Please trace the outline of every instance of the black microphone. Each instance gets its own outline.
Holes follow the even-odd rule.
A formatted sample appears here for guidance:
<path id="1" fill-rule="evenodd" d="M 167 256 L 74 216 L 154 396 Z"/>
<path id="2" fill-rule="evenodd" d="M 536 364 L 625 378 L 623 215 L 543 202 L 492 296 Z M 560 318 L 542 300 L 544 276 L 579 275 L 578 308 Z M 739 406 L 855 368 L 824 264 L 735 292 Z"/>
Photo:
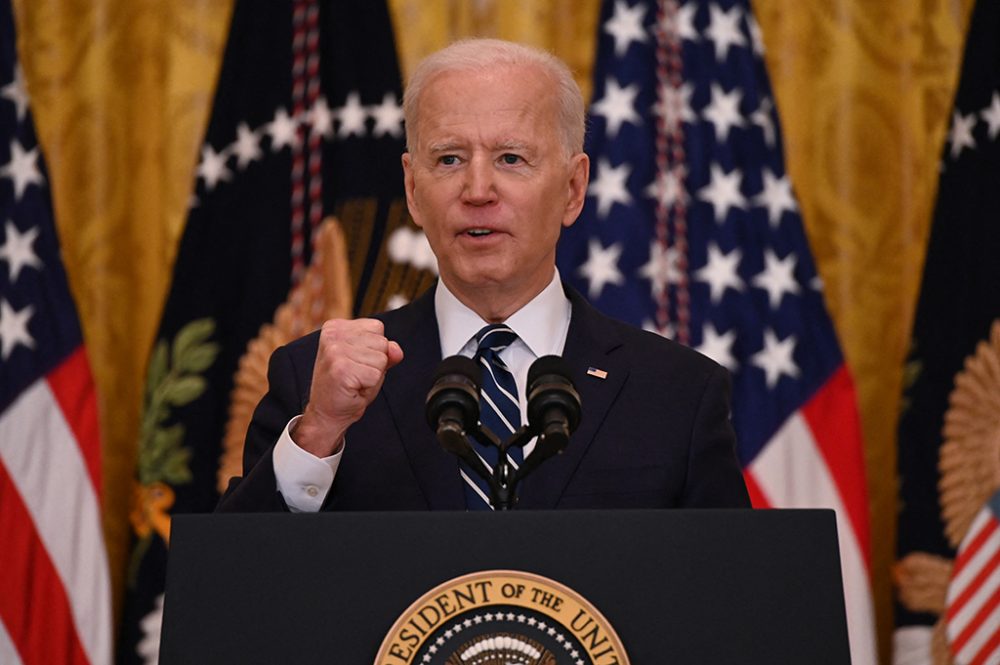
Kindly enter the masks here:
<path id="1" fill-rule="evenodd" d="M 463 456 L 472 452 L 465 433 L 474 431 L 478 425 L 479 411 L 479 393 L 481 377 L 481 370 L 472 359 L 456 355 L 442 360 L 435 373 L 433 384 L 426 398 L 425 413 L 429 425 L 435 432 L 443 447 L 450 452 Z"/>
<path id="2" fill-rule="evenodd" d="M 550 355 L 538 358 L 529 368 L 527 380 L 528 392 L 528 419 L 530 427 L 540 434 L 535 450 L 544 458 L 561 451 L 566 447 L 570 434 L 578 427 L 581 416 L 581 407 L 580 398 L 574 387 L 570 377 L 571 371 L 566 362 L 560 356 Z"/>

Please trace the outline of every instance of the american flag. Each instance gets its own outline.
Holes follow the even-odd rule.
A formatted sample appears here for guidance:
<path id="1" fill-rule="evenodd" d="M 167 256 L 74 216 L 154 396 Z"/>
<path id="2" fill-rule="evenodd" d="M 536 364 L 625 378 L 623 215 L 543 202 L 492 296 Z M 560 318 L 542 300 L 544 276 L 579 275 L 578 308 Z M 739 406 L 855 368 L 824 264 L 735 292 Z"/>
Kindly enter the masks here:
<path id="1" fill-rule="evenodd" d="M 734 382 L 733 419 L 746 480 L 756 507 L 828 507 L 836 509 L 853 663 L 873 663 L 877 661 L 870 579 L 868 508 L 862 445 L 854 389 L 829 318 L 792 187 L 784 166 L 778 120 L 764 65 L 761 34 L 746 0 L 630 1 L 604 2 L 600 24 L 587 150 L 593 162 L 587 204 L 578 222 L 564 232 L 559 251 L 560 272 L 605 312 L 690 345 L 731 370 Z"/>
<path id="2" fill-rule="evenodd" d="M 108 567 L 101 520 L 100 452 L 95 392 L 77 317 L 60 257 L 47 180 L 29 109 L 23 75 L 17 61 L 13 18 L 9 0 L 0 0 L 0 267 L 0 664 L 69 663 L 111 663 L 111 607 Z"/>
<path id="3" fill-rule="evenodd" d="M 996 492 L 977 515 L 959 547 L 947 593 L 946 610 L 946 622 L 949 647 L 956 662 L 962 665 L 974 663 L 1000 663 L 1000 492 Z"/>

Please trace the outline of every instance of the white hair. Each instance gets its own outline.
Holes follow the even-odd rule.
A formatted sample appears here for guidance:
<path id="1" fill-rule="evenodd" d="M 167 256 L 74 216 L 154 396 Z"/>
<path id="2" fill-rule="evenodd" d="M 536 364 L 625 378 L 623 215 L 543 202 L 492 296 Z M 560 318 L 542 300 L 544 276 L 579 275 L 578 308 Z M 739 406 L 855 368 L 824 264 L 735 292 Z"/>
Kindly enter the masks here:
<path id="1" fill-rule="evenodd" d="M 444 72 L 469 70 L 487 70 L 500 66 L 535 66 L 551 78 L 556 92 L 559 112 L 558 122 L 563 146 L 570 155 L 581 152 L 583 148 L 585 121 L 584 104 L 581 91 L 568 67 L 561 59 L 546 51 L 521 44 L 497 39 L 472 38 L 460 40 L 430 55 L 420 63 L 410 77 L 403 96 L 403 108 L 406 130 L 407 148 L 412 151 L 420 98 L 424 88 L 431 79 Z"/>

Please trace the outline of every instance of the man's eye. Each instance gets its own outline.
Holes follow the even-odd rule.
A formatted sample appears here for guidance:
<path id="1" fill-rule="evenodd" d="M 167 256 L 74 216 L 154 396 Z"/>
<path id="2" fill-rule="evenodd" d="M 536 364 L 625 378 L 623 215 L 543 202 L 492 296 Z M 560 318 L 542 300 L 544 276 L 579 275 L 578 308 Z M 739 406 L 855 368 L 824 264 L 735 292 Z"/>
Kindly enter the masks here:
<path id="1" fill-rule="evenodd" d="M 458 162 L 458 158 L 453 155 L 445 155 L 439 158 L 439 162 L 440 164 L 448 166 L 456 164 Z"/>
<path id="2" fill-rule="evenodd" d="M 519 163 L 522 161 L 520 156 L 515 154 L 507 153 L 501 156 L 503 163 L 510 165 L 514 165 Z"/>

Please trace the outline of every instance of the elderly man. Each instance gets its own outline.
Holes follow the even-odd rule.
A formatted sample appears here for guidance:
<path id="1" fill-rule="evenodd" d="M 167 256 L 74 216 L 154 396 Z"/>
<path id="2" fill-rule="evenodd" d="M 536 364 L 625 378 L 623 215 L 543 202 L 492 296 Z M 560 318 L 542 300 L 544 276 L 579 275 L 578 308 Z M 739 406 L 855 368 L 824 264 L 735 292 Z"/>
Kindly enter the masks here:
<path id="1" fill-rule="evenodd" d="M 554 262 L 561 228 L 573 224 L 584 204 L 590 163 L 583 151 L 584 111 L 581 94 L 565 64 L 545 52 L 498 40 L 470 40 L 457 43 L 427 58 L 411 77 L 404 99 L 408 151 L 402 158 L 408 207 L 415 223 L 423 229 L 438 260 L 440 281 L 411 305 L 370 319 L 326 321 L 322 329 L 276 351 L 270 361 L 269 391 L 258 407 L 246 438 L 244 478 L 233 480 L 219 510 L 362 510 L 489 509 L 484 485 L 438 444 L 424 417 L 424 399 L 440 359 L 457 353 L 473 358 L 484 367 L 484 424 L 490 418 L 502 438 L 525 421 L 525 376 L 533 359 L 553 353 L 567 360 L 583 405 L 582 421 L 564 453 L 540 466 L 522 485 L 518 508 L 744 507 L 750 504 L 735 455 L 735 437 L 729 421 L 729 378 L 724 369 L 690 349 L 603 316 L 560 281 Z"/>

